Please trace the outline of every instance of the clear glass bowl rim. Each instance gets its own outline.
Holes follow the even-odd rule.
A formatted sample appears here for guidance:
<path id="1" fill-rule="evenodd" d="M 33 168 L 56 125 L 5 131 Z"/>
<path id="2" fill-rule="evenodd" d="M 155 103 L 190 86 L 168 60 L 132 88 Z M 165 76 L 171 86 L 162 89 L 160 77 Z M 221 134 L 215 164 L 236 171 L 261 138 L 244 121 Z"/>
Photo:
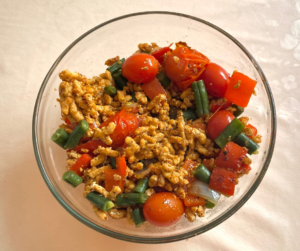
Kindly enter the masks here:
<path id="1" fill-rule="evenodd" d="M 75 218 L 87 226 L 101 233 L 114 238 L 131 242 L 152 244 L 157 243 L 167 243 L 187 239 L 205 232 L 218 225 L 234 214 L 237 210 L 241 208 L 252 195 L 261 182 L 269 166 L 274 150 L 276 135 L 276 113 L 274 100 L 267 80 L 263 72 L 257 62 L 249 52 L 242 44 L 229 34 L 215 25 L 199 18 L 180 13 L 163 11 L 149 11 L 145 12 L 140 12 L 124 15 L 105 22 L 91 29 L 79 37 L 64 50 L 54 63 L 48 72 L 40 88 L 36 101 L 34 109 L 32 127 L 32 137 L 35 156 L 39 169 L 44 180 L 49 189 L 58 202 Z M 152 14 L 167 15 L 173 15 L 188 18 L 202 23 L 220 32 L 236 44 L 248 57 L 258 72 L 262 80 L 268 96 L 269 103 L 271 110 L 271 125 L 272 137 L 269 152 L 268 152 L 264 166 L 253 185 L 241 200 L 231 209 L 219 218 L 210 223 L 205 226 L 190 232 L 173 236 L 160 238 L 147 238 L 135 236 L 131 236 L 118 233 L 109 230 L 101 227 L 91 222 L 69 207 L 67 203 L 59 196 L 46 173 L 42 163 L 38 146 L 37 133 L 37 125 L 39 108 L 45 87 L 52 73 L 58 64 L 71 48 L 88 35 L 98 29 L 113 22 L 128 18 L 135 16 L 150 15 Z"/>

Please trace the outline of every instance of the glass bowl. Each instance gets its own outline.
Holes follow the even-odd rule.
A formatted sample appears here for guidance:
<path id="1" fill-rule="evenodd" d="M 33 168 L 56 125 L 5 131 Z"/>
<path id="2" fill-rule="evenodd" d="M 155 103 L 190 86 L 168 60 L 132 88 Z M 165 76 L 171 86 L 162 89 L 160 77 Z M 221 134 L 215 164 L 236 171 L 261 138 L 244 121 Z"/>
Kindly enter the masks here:
<path id="1" fill-rule="evenodd" d="M 141 243 L 165 243 L 189 238 L 202 233 L 216 226 L 234 214 L 250 197 L 259 185 L 267 170 L 273 153 L 276 131 L 275 107 L 270 88 L 266 79 L 261 69 L 253 57 L 235 38 L 216 26 L 201 19 L 178 13 L 164 12 L 144 12 L 122 16 L 103 23 L 90 30 L 74 41 L 57 59 L 44 79 L 37 97 L 33 118 L 33 142 L 36 159 L 41 173 L 49 189 L 61 205 L 74 217 L 91 228 L 106 235 L 123 240 Z M 223 196 L 216 207 L 211 210 L 207 210 L 205 218 L 198 218 L 196 222 L 190 223 L 183 217 L 177 225 L 166 228 L 154 227 L 147 223 L 138 228 L 127 223 L 126 219 L 102 221 L 96 216 L 89 201 L 83 198 L 83 184 L 74 189 L 62 180 L 62 175 L 65 171 L 66 157 L 64 150 L 57 146 L 50 140 L 51 136 L 61 123 L 60 116 L 60 107 L 57 101 L 60 81 L 58 74 L 65 69 L 76 71 L 89 77 L 96 76 L 105 71 L 106 67 L 103 63 L 108 59 L 116 56 L 127 57 L 137 50 L 137 44 L 155 42 L 162 47 L 178 41 L 185 41 L 189 45 L 209 57 L 212 62 L 216 62 L 228 71 L 232 72 L 237 69 L 257 81 L 257 96 L 253 96 L 245 112 L 247 116 L 251 118 L 251 124 L 257 127 L 263 141 L 260 145 L 259 154 L 251 156 L 253 163 L 251 172 L 240 179 L 239 183 L 236 187 L 234 196 L 227 198 Z"/>

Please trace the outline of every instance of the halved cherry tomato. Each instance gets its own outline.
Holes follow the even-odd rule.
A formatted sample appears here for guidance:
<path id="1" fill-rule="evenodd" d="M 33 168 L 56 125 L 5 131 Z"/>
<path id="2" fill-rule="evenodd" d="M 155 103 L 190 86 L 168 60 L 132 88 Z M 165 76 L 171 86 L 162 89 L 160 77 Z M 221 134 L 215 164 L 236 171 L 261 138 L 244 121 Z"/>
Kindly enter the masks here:
<path id="1" fill-rule="evenodd" d="M 215 112 L 218 110 L 224 110 L 232 105 L 232 102 L 226 101 L 221 101 L 223 102 L 218 102 L 211 104 L 210 108 L 210 112 L 214 113 Z"/>
<path id="2" fill-rule="evenodd" d="M 250 124 L 248 124 L 245 126 L 251 129 L 252 129 L 252 135 L 247 137 L 251 138 L 252 136 L 256 136 L 257 134 L 257 128 Z"/>
<path id="3" fill-rule="evenodd" d="M 215 190 L 225 195 L 230 196 L 234 195 L 234 191 L 236 183 L 237 175 L 237 173 L 221 168 L 214 168 L 211 175 L 210 180 L 209 187 L 213 190 Z"/>
<path id="4" fill-rule="evenodd" d="M 168 55 L 165 62 L 165 67 L 164 69 L 166 74 L 172 81 L 176 83 L 176 84 L 182 92 L 186 89 L 198 78 L 205 68 L 205 65 L 209 63 L 209 59 L 204 55 L 200 53 L 195 50 L 190 49 L 186 47 L 178 47 Z"/>
<path id="5" fill-rule="evenodd" d="M 151 224 L 155 226 L 163 227 L 167 227 L 173 225 L 179 221 L 182 216 L 184 212 L 184 205 L 181 199 L 178 198 L 175 194 L 168 192 L 161 192 L 155 194 L 148 198 L 148 199 L 144 205 L 143 210 L 143 214 L 146 220 Z"/>
<path id="6" fill-rule="evenodd" d="M 169 50 L 170 52 L 170 47 L 172 44 L 174 43 L 170 44 L 170 46 L 161 48 L 157 49 L 154 51 L 153 51 L 151 55 L 155 57 L 159 62 L 161 64 L 163 64 L 164 58 L 163 59 L 164 54 L 168 52 Z"/>
<path id="7" fill-rule="evenodd" d="M 232 102 L 237 105 L 242 107 L 246 107 L 248 104 L 252 94 L 256 85 L 257 81 L 254 80 L 243 74 L 239 72 L 234 72 L 228 85 L 227 89 L 225 93 L 225 97 L 227 100 Z"/>
<path id="8" fill-rule="evenodd" d="M 90 167 L 90 161 L 91 161 L 93 157 L 91 155 L 87 154 L 82 154 L 72 166 L 71 166 L 70 170 L 74 171 L 77 175 L 82 176 L 83 176 L 83 171 L 89 167 Z"/>
<path id="9" fill-rule="evenodd" d="M 158 71 L 158 67 L 159 63 L 156 59 L 156 58 L 151 55 L 143 53 L 139 53 L 133 55 L 126 59 L 122 66 L 122 75 L 130 81 L 137 84 L 146 83 L 153 79 L 157 75 Z"/>
<path id="10" fill-rule="evenodd" d="M 105 190 L 109 192 L 111 191 L 114 186 L 119 186 L 123 193 L 125 181 L 124 175 L 123 177 L 120 173 L 119 170 L 111 169 L 106 169 L 104 170 L 105 178 Z M 119 180 L 114 177 L 114 175 L 118 175 L 122 177 Z"/>
<path id="11" fill-rule="evenodd" d="M 148 98 L 149 96 L 150 100 L 153 100 L 157 95 L 161 94 L 164 94 L 167 98 L 167 94 L 165 90 L 162 86 L 160 82 L 159 82 L 157 78 L 154 78 L 154 79 L 148 82 L 141 85 L 141 87 L 145 93 Z"/>
<path id="12" fill-rule="evenodd" d="M 230 80 L 230 76 L 228 72 L 220 66 L 214 63 L 208 63 L 210 64 L 206 65 L 205 69 L 198 79 L 196 80 L 203 80 L 208 94 L 214 97 L 224 97 L 226 90 Z"/>
<path id="13" fill-rule="evenodd" d="M 206 204 L 206 202 L 204 198 L 196 196 L 197 195 L 187 194 L 186 195 L 186 196 L 184 200 L 182 201 L 184 201 L 184 205 L 187 207 L 196 206 L 201 206 Z"/>
<path id="14" fill-rule="evenodd" d="M 219 135 L 228 125 L 235 117 L 234 116 L 232 113 L 226 110 L 222 110 L 217 112 L 212 116 L 208 122 L 207 127 L 207 132 L 210 139 L 215 140 Z"/>
<path id="15" fill-rule="evenodd" d="M 229 170 L 238 171 L 241 166 L 242 166 L 242 162 L 246 155 L 248 151 L 249 150 L 236 144 L 232 142 L 228 142 L 224 148 L 214 162 L 216 166 L 220 168 L 224 168 Z"/>
<path id="16" fill-rule="evenodd" d="M 117 157 L 116 160 L 116 165 L 118 172 L 119 170 L 120 175 L 125 176 L 126 174 L 127 165 L 126 164 L 125 156 L 119 156 L 121 157 Z"/>

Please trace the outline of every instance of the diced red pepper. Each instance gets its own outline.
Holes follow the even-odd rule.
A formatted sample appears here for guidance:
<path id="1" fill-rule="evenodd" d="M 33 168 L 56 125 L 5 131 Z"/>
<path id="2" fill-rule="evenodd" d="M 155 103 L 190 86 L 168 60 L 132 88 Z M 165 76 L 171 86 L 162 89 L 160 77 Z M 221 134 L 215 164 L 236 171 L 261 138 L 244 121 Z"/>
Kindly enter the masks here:
<path id="1" fill-rule="evenodd" d="M 211 171 L 212 171 L 214 164 L 214 159 L 212 158 L 210 159 L 203 159 L 203 162 L 202 162 L 204 166 L 210 170 Z"/>
<path id="2" fill-rule="evenodd" d="M 182 168 L 186 170 L 187 172 L 188 170 L 189 176 L 193 177 L 192 171 L 194 171 L 199 164 L 196 162 L 192 160 L 186 159 Z"/>
<path id="3" fill-rule="evenodd" d="M 157 95 L 161 94 L 165 94 L 163 95 L 167 96 L 167 94 L 165 90 L 161 84 L 158 80 L 159 79 L 155 78 L 154 79 L 148 82 L 141 85 L 141 87 L 145 93 L 148 98 L 149 96 L 150 100 L 153 100 Z"/>
<path id="4" fill-rule="evenodd" d="M 71 124 L 70 120 L 66 117 L 65 119 L 65 123 L 69 126 Z"/>
<path id="5" fill-rule="evenodd" d="M 74 130 L 78 124 L 78 122 L 75 122 L 68 125 L 68 127 L 72 130 Z"/>
<path id="6" fill-rule="evenodd" d="M 250 138 L 252 138 L 250 137 L 258 135 L 257 134 L 257 128 L 250 124 L 248 124 L 245 126 L 251 129 L 252 129 L 253 133 L 252 132 L 252 136 L 247 136 Z"/>
<path id="7" fill-rule="evenodd" d="M 125 179 L 125 177 L 120 174 L 119 170 L 113 169 L 105 169 L 104 173 L 105 175 L 105 187 L 106 191 L 110 192 L 114 186 L 119 186 L 123 193 L 124 189 Z M 117 176 L 114 176 L 115 175 Z M 121 177 L 118 177 L 119 176 Z M 118 179 L 119 178 L 121 179 Z"/>
<path id="8" fill-rule="evenodd" d="M 211 104 L 210 108 L 210 112 L 214 113 L 215 112 L 218 110 L 224 110 L 232 105 L 232 102 L 228 101 L 224 101 L 222 102 L 218 102 Z"/>
<path id="9" fill-rule="evenodd" d="M 239 168 L 238 173 L 241 174 L 248 174 L 250 172 L 251 168 L 251 166 L 246 164 L 241 164 L 243 165 Z"/>
<path id="10" fill-rule="evenodd" d="M 245 158 L 246 154 L 248 151 L 248 149 L 242 147 L 232 142 L 228 142 L 215 161 L 215 165 L 220 168 L 223 168 L 235 171 L 238 171 L 242 164 L 243 159 Z"/>
<path id="11" fill-rule="evenodd" d="M 116 165 L 117 169 L 122 176 L 125 176 L 126 174 L 127 165 L 126 164 L 125 156 L 119 156 L 121 157 L 117 157 L 116 160 Z"/>
<path id="12" fill-rule="evenodd" d="M 90 167 L 90 161 L 91 161 L 93 157 L 91 155 L 87 154 L 82 154 L 80 158 L 71 166 L 70 170 L 74 171 L 77 175 L 82 176 L 83 176 L 83 171 L 89 167 Z"/>
<path id="13" fill-rule="evenodd" d="M 93 140 L 89 141 L 83 144 L 77 146 L 72 150 L 74 150 L 79 153 L 81 153 L 81 149 L 87 149 L 89 154 L 93 155 L 93 151 L 97 149 L 99 145 L 100 146 L 101 146 L 105 147 L 106 145 L 100 140 Z"/>
<path id="14" fill-rule="evenodd" d="M 248 104 L 252 94 L 256 85 L 257 81 L 254 80 L 243 74 L 239 72 L 234 72 L 229 83 L 225 93 L 225 98 L 229 101 L 230 101 L 239 106 L 243 107 L 247 107 Z"/>
<path id="15" fill-rule="evenodd" d="M 213 190 L 215 190 L 227 196 L 231 196 L 234 195 L 235 185 L 236 185 L 237 173 L 221 168 L 214 168 L 211 175 L 210 180 L 209 187 Z"/>
<path id="16" fill-rule="evenodd" d="M 173 43 L 171 44 L 170 45 L 170 46 L 157 49 L 150 54 L 155 57 L 159 62 L 161 64 L 163 64 L 164 58 L 163 59 L 164 54 L 168 52 L 169 50 L 170 52 L 170 47 L 171 47 Z"/>
<path id="17" fill-rule="evenodd" d="M 205 205 L 206 203 L 205 199 L 201 197 L 199 197 L 195 195 L 190 194 L 186 194 L 186 196 L 184 200 L 183 200 L 186 207 L 199 206 Z"/>

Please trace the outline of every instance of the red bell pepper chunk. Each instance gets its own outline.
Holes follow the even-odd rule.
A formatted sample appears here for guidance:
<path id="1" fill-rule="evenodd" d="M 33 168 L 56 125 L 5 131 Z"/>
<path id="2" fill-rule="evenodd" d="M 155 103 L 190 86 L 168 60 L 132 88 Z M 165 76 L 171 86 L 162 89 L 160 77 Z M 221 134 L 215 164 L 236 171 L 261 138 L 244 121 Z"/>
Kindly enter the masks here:
<path id="1" fill-rule="evenodd" d="M 165 94 L 163 95 L 167 96 L 167 94 L 165 90 L 161 84 L 158 80 L 159 79 L 155 78 L 154 79 L 146 83 L 144 83 L 141 87 L 145 93 L 147 97 L 149 97 L 152 101 L 157 95 L 161 94 Z"/>
<path id="2" fill-rule="evenodd" d="M 186 159 L 183 166 L 181 167 L 184 169 L 187 171 L 188 171 L 189 175 L 188 176 L 190 177 L 194 177 L 193 173 L 192 173 L 196 168 L 199 164 L 196 162 L 192 160 Z"/>
<path id="3" fill-rule="evenodd" d="M 210 107 L 210 111 L 213 113 L 217 111 L 218 110 L 224 110 L 232 105 L 232 102 L 228 101 L 222 101 L 224 102 L 219 102 L 213 103 Z"/>
<path id="4" fill-rule="evenodd" d="M 243 165 L 239 168 L 238 173 L 241 174 L 248 174 L 250 172 L 251 168 L 251 166 L 246 164 L 241 164 Z"/>
<path id="5" fill-rule="evenodd" d="M 203 159 L 202 164 L 203 162 L 203 165 L 211 171 L 212 171 L 214 164 L 214 159 L 212 158 L 210 159 Z"/>
<path id="6" fill-rule="evenodd" d="M 234 72 L 231 78 L 225 93 L 225 98 L 229 101 L 230 101 L 239 106 L 243 107 L 247 107 L 248 104 L 252 94 L 256 85 L 257 81 L 253 80 L 247 76 L 239 72 Z"/>
<path id="7" fill-rule="evenodd" d="M 169 50 L 170 52 L 170 47 L 171 47 L 173 43 L 171 44 L 170 45 L 170 46 L 157 49 L 150 54 L 155 57 L 159 62 L 161 64 L 163 64 L 164 58 L 163 59 L 164 54 L 168 52 Z"/>
<path id="8" fill-rule="evenodd" d="M 197 206 L 201 206 L 206 204 L 206 202 L 204 198 L 196 196 L 197 195 L 187 194 L 186 195 L 186 196 L 184 200 L 183 201 L 186 207 Z"/>
<path id="9" fill-rule="evenodd" d="M 77 175 L 82 176 L 83 176 L 83 171 L 89 167 L 90 167 L 90 161 L 91 161 L 93 157 L 91 155 L 87 154 L 82 154 L 80 158 L 71 166 L 70 170 L 74 171 Z"/>
<path id="10" fill-rule="evenodd" d="M 119 170 L 111 169 L 105 169 L 104 173 L 105 175 L 105 189 L 109 192 L 111 191 L 114 186 L 119 186 L 123 193 L 124 190 L 125 178 L 125 177 L 121 175 L 120 174 Z M 114 176 L 115 175 L 117 176 Z M 119 176 L 121 177 L 118 177 Z M 121 179 L 118 179 L 119 178 Z"/>
<path id="11" fill-rule="evenodd" d="M 210 180 L 209 187 L 213 190 L 215 190 L 227 196 L 231 196 L 234 195 L 235 185 L 236 185 L 237 173 L 221 168 L 214 168 L 211 175 Z"/>
<path id="12" fill-rule="evenodd" d="M 258 135 L 257 134 L 257 128 L 250 124 L 248 124 L 245 126 L 251 129 L 252 129 L 253 133 L 252 132 L 252 136 L 247 136 L 250 138 L 252 138 L 250 137 Z"/>
<path id="13" fill-rule="evenodd" d="M 99 147 L 97 146 L 101 146 L 105 147 L 106 145 L 100 140 L 93 140 L 89 141 L 83 144 L 77 146 L 72 150 L 74 150 L 79 153 L 81 153 L 81 149 L 87 149 L 89 154 L 93 155 L 94 150 L 95 150 Z"/>
<path id="14" fill-rule="evenodd" d="M 120 175 L 125 176 L 126 174 L 127 165 L 126 164 L 125 156 L 119 156 L 121 157 L 117 157 L 116 160 L 116 165 L 118 172 L 119 170 Z"/>
<path id="15" fill-rule="evenodd" d="M 215 161 L 215 165 L 220 168 L 223 168 L 235 171 L 238 171 L 241 166 L 242 166 L 242 162 L 245 157 L 247 152 L 248 152 L 248 149 L 242 147 L 232 142 L 228 142 Z"/>

